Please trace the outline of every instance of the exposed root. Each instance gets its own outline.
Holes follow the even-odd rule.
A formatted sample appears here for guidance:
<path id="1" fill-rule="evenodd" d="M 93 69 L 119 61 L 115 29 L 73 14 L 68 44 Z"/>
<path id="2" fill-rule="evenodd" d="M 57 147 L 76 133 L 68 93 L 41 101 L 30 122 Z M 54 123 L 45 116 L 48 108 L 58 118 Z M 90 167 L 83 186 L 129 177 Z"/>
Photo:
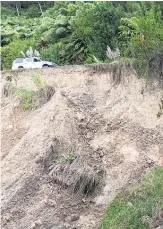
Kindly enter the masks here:
<path id="1" fill-rule="evenodd" d="M 95 194 L 99 191 L 102 186 L 104 182 L 104 172 L 103 170 L 95 171 L 90 167 L 79 164 L 75 161 L 71 164 L 56 164 L 50 172 L 49 175 L 52 177 L 53 181 L 62 186 L 65 188 L 69 188 L 70 190 L 73 194 L 82 195 L 88 195 Z"/>
<path id="2" fill-rule="evenodd" d="M 135 71 L 132 63 L 130 62 L 125 62 L 123 63 L 118 63 L 102 64 L 90 65 L 89 67 L 93 69 L 93 71 L 100 73 L 108 72 L 110 73 L 112 77 L 112 81 L 116 84 L 119 84 L 126 75 L 128 75 L 128 72 L 132 70 L 135 74 L 137 72 Z"/>

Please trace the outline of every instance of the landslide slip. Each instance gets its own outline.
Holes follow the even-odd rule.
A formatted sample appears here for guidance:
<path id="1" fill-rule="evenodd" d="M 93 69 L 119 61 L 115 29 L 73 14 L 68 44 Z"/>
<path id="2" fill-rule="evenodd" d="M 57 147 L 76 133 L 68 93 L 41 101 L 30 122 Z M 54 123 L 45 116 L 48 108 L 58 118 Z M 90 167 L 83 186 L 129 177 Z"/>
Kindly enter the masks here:
<path id="1" fill-rule="evenodd" d="M 48 229 L 61 228 L 94 229 L 99 227 L 107 206 L 114 197 L 123 189 L 133 184 L 146 169 L 156 164 L 162 164 L 163 134 L 163 115 L 158 119 L 156 115 L 159 110 L 159 105 L 163 92 L 158 81 L 139 79 L 130 64 L 123 64 L 119 65 L 75 66 L 54 69 L 34 70 L 2 73 L 3 82 L 5 86 L 8 78 L 12 79 L 9 83 L 18 88 L 22 87 L 31 89 L 35 86 L 31 78 L 33 76 L 39 76 L 56 90 L 51 100 L 36 110 L 29 111 L 22 111 L 18 106 L 18 102 L 12 93 L 3 93 L 2 104 L 2 149 L 4 150 L 1 164 L 2 172 L 2 227 L 8 229 L 20 229 L 35 228 Z M 71 165 L 59 165 L 58 158 L 62 155 L 69 155 L 70 151 L 76 154 L 76 158 Z M 102 187 L 98 189 L 98 185 L 93 186 L 96 195 L 89 195 L 84 191 L 93 180 L 99 179 L 101 175 Z M 83 189 L 76 193 L 71 188 L 79 177 L 88 182 Z M 80 218 L 73 221 L 72 214 L 77 214 Z"/>

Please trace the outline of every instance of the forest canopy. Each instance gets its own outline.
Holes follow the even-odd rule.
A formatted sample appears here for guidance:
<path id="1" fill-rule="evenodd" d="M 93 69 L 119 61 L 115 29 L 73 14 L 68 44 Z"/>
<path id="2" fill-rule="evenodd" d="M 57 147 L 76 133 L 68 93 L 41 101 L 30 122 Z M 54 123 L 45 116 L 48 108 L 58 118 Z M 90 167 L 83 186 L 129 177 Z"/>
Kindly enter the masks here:
<path id="1" fill-rule="evenodd" d="M 71 64 L 78 64 L 103 63 L 115 61 L 108 53 L 112 50 L 114 51 L 118 49 L 120 54 L 120 59 L 132 59 L 141 60 L 141 63 L 147 64 L 157 55 L 163 55 L 163 2 L 149 2 L 145 1 L 139 2 L 107 2 L 89 1 L 85 2 L 81 1 L 61 2 L 57 1 L 53 2 L 39 1 L 26 1 L 2 2 L 1 11 L 1 69 L 11 69 L 13 60 L 22 56 L 21 51 L 25 52 L 30 46 L 34 49 L 38 50 L 42 59 L 52 61 L 60 65 Z"/>

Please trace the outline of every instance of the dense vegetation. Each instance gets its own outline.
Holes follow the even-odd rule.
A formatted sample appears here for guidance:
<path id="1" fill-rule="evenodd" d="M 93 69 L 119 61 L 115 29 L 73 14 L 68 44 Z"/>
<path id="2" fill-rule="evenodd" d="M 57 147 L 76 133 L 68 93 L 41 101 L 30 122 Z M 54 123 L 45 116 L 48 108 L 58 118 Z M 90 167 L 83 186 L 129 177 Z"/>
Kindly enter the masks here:
<path id="1" fill-rule="evenodd" d="M 144 67 L 157 54 L 162 54 L 163 40 L 163 2 L 100 2 L 96 1 L 92 2 L 86 2 L 76 1 L 70 2 L 66 1 L 64 2 L 2 2 L 2 7 L 1 12 L 2 16 L 1 43 L 2 69 L 10 69 L 12 62 L 15 58 L 21 57 L 21 51 L 26 51 L 31 46 L 39 51 L 42 58 L 48 60 L 58 63 L 59 65 L 68 64 L 79 64 L 99 62 L 108 62 L 112 60 L 106 55 L 107 45 L 113 50 L 119 48 L 121 58 L 127 58 L 141 60 L 140 62 Z"/>
<path id="2" fill-rule="evenodd" d="M 100 229 L 123 229 L 121 228 L 130 229 L 135 229 L 139 228 L 139 229 L 162 228 L 157 226 L 162 225 L 163 221 L 162 215 L 163 211 L 163 167 L 158 167 L 147 173 L 141 182 L 136 186 L 131 189 L 133 190 L 128 191 L 122 195 L 120 195 L 114 199 L 108 209 L 103 223 Z"/>

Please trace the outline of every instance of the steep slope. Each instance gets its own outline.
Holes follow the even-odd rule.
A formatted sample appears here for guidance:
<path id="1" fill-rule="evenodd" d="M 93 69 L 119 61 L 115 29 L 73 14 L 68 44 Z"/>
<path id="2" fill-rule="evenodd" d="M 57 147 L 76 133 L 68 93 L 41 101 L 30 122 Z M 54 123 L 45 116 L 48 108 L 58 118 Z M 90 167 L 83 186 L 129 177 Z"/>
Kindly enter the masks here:
<path id="1" fill-rule="evenodd" d="M 7 79 L 11 78 L 10 84 L 18 88 L 22 87 L 34 90 L 35 86 L 30 77 L 38 75 L 56 90 L 53 96 L 46 104 L 35 110 L 25 112 L 18 108 L 19 101 L 12 93 L 4 93 L 8 90 L 4 85 L 2 105 L 2 130 L 4 145 L 10 144 L 8 136 L 16 134 L 13 126 L 17 123 L 17 129 L 25 128 L 20 138 L 13 142 L 12 146 L 7 151 L 5 146 L 5 155 L 2 161 L 2 218 L 3 228 L 14 228 L 18 229 L 33 228 L 79 228 L 83 229 L 98 228 L 107 205 L 123 188 L 127 187 L 137 180 L 140 175 L 148 168 L 154 164 L 163 164 L 163 157 L 163 115 L 158 119 L 156 115 L 159 110 L 159 105 L 163 92 L 158 81 L 151 80 L 147 85 L 145 79 L 138 79 L 134 70 L 130 64 L 115 65 L 76 66 L 51 69 L 9 72 L 3 73 L 3 80 L 5 85 Z M 69 160 L 62 162 L 62 156 L 67 159 L 72 152 L 75 156 L 71 164 Z M 16 111 L 16 117 L 22 117 L 14 120 Z"/>

